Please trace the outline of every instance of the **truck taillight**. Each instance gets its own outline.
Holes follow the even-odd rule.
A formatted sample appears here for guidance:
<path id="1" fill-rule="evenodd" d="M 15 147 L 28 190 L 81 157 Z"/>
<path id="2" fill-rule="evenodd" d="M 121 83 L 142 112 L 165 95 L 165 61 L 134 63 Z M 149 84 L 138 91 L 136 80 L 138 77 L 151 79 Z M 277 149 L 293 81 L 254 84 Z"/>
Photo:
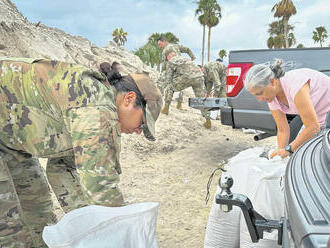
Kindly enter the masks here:
<path id="1" fill-rule="evenodd" d="M 240 92 L 244 85 L 243 80 L 248 69 L 254 65 L 251 63 L 237 63 L 235 64 L 229 64 L 227 68 L 227 82 L 226 87 L 227 93 L 227 97 L 231 97 L 235 96 Z"/>

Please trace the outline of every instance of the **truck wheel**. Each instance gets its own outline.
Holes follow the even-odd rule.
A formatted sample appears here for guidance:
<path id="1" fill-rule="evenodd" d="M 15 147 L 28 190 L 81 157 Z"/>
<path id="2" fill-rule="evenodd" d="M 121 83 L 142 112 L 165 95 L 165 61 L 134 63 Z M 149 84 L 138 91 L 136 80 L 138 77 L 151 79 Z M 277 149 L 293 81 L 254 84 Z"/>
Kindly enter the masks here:
<path id="1" fill-rule="evenodd" d="M 296 115 L 298 116 L 295 116 L 292 120 L 289 125 L 290 127 L 290 131 L 289 144 L 295 139 L 299 132 L 303 124 L 302 120 L 301 120 L 300 116 Z"/>

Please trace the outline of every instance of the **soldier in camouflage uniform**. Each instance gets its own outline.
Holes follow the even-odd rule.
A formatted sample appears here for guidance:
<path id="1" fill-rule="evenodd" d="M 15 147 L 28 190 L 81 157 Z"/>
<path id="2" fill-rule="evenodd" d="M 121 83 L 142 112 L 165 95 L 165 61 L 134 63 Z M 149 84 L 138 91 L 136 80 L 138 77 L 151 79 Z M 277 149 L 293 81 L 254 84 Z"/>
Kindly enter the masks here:
<path id="1" fill-rule="evenodd" d="M 36 157 L 53 158 L 46 171 L 50 183 L 65 212 L 89 204 L 97 204 L 107 206 L 119 206 L 123 204 L 123 198 L 118 186 L 120 170 L 119 156 L 121 132 L 130 133 L 144 133 L 148 139 L 154 140 L 154 124 L 160 112 L 162 101 L 160 92 L 146 74 L 134 74 L 108 82 L 104 74 L 90 70 L 83 66 L 54 61 L 25 59 L 0 59 L 0 247 L 46 247 L 41 238 L 43 227 L 56 221 L 49 187 L 45 176 Z"/>
<path id="2" fill-rule="evenodd" d="M 205 97 L 206 93 L 204 86 L 204 81 L 203 74 L 200 68 L 197 66 L 189 59 L 180 55 L 176 55 L 173 51 L 167 55 L 167 69 L 165 75 L 165 105 L 162 111 L 168 113 L 170 104 L 175 91 L 180 91 L 189 87 L 192 87 L 196 97 Z M 208 130 L 211 126 L 210 113 L 205 110 L 201 110 L 202 115 L 205 117 L 206 121 L 204 125 Z"/>
<path id="3" fill-rule="evenodd" d="M 212 88 L 214 85 L 214 92 L 213 96 L 216 97 L 226 97 L 226 66 L 225 66 L 221 63 L 222 62 L 218 60 L 216 61 L 211 61 L 204 65 L 203 69 L 205 81 L 205 84 L 208 96 L 211 96 Z"/>
<path id="4" fill-rule="evenodd" d="M 172 52 L 174 52 L 176 54 L 181 55 L 181 53 L 185 53 L 188 54 L 192 61 L 196 59 L 195 55 L 192 52 L 189 48 L 182 45 L 170 43 L 167 42 L 165 37 L 161 36 L 158 40 L 158 44 L 163 51 L 162 52 L 162 72 L 166 72 L 166 66 L 167 62 L 166 55 Z M 182 109 L 183 97 L 183 93 L 184 92 L 180 91 L 179 96 L 177 100 L 177 109 Z M 159 79 L 163 79 L 163 85 L 165 81 L 165 75 L 162 76 L 164 77 Z"/>

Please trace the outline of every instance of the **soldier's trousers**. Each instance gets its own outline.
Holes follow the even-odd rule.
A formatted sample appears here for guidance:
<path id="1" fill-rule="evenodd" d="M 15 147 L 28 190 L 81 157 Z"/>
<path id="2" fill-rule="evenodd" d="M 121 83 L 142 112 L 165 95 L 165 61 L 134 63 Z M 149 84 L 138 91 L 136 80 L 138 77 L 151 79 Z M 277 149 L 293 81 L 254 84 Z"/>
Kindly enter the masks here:
<path id="1" fill-rule="evenodd" d="M 180 91 L 179 93 L 179 97 L 177 98 L 177 102 L 179 103 L 183 103 L 183 91 Z M 163 86 L 164 85 L 158 84 L 158 86 L 160 90 L 162 95 L 164 96 L 164 90 L 166 93 L 166 88 L 165 90 Z"/>
<path id="2" fill-rule="evenodd" d="M 44 172 L 37 159 L 28 154 L 17 152 L 12 153 L 3 146 L 0 146 L 0 248 L 43 247 L 47 247 L 42 240 L 41 236 L 44 226 L 56 223 L 57 219 L 55 214 L 49 186 Z M 62 207 L 65 212 L 87 205 L 82 196 L 82 194 L 75 170 L 70 168 L 69 164 L 74 165 L 71 157 L 58 159 L 50 159 L 51 166 L 49 165 L 47 171 L 47 175 L 54 191 Z"/>
<path id="3" fill-rule="evenodd" d="M 226 97 L 226 90 L 224 85 L 220 84 L 214 84 L 213 82 L 209 81 L 207 82 L 205 82 L 206 91 L 208 94 L 209 96 L 212 91 L 213 86 L 214 86 L 214 90 L 213 97 Z"/>
<path id="4" fill-rule="evenodd" d="M 20 159 L 0 149 L 0 248 L 8 247 L 13 248 L 20 247 L 46 247 L 43 243 L 41 236 L 44 225 L 55 223 L 56 219 L 53 209 L 53 205 L 47 181 L 43 171 L 39 164 L 39 161 L 31 156 L 22 154 Z"/>
<path id="5" fill-rule="evenodd" d="M 165 91 L 165 104 L 169 105 L 171 103 L 173 96 L 174 92 L 179 91 L 181 91 L 189 87 L 192 87 L 195 96 L 198 97 L 205 97 L 206 93 L 206 91 L 204 85 L 204 80 L 202 77 L 198 77 L 193 79 L 188 80 L 184 80 L 185 83 L 179 83 L 183 81 L 176 79 L 178 80 L 173 80 L 173 82 L 177 82 L 170 85 L 168 85 Z M 209 111 L 203 110 L 201 110 L 202 116 L 206 118 L 210 118 L 210 114 Z"/>
<path id="6" fill-rule="evenodd" d="M 179 93 L 179 97 L 177 99 L 178 104 L 179 103 L 183 103 L 183 91 L 180 91 Z"/>

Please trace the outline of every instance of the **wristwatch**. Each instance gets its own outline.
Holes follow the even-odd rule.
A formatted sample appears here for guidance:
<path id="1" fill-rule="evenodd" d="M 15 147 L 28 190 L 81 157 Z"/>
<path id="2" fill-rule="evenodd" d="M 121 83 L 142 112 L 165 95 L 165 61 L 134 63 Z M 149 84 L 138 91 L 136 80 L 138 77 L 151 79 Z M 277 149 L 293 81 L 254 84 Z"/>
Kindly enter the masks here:
<path id="1" fill-rule="evenodd" d="M 290 144 L 289 144 L 285 146 L 285 151 L 290 152 L 288 153 L 293 154 L 293 152 L 291 148 Z"/>

